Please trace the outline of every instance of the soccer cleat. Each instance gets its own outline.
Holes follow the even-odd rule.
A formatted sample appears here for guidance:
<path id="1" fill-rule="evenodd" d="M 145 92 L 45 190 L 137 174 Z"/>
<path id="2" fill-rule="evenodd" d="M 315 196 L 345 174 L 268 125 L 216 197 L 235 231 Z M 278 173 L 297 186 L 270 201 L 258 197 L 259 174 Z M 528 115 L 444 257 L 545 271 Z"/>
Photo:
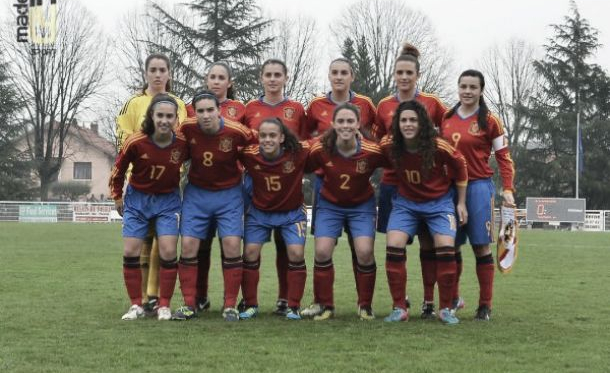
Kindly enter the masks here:
<path id="1" fill-rule="evenodd" d="M 172 320 L 177 320 L 182 321 L 191 319 L 197 316 L 197 314 L 195 310 L 191 307 L 187 306 L 183 306 L 176 310 L 172 316 Z"/>
<path id="2" fill-rule="evenodd" d="M 410 309 L 411 306 L 410 301 L 408 297 L 408 295 L 405 299 L 405 309 L 408 309 L 406 310 Z"/>
<path id="3" fill-rule="evenodd" d="M 225 321 L 229 321 L 233 322 L 234 321 L 238 321 L 240 317 L 238 311 L 234 308 L 225 308 L 222 313 L 222 316 Z"/>
<path id="4" fill-rule="evenodd" d="M 169 307 L 159 307 L 157 311 L 157 319 L 160 321 L 164 321 L 171 320 L 172 316 L 171 311 Z"/>
<path id="5" fill-rule="evenodd" d="M 453 299 L 452 304 L 452 310 L 454 313 L 461 309 L 463 309 L 465 306 L 465 302 L 463 298 L 462 297 L 458 297 L 458 298 Z"/>
<path id="6" fill-rule="evenodd" d="M 391 313 L 391 314 L 384 318 L 385 323 L 386 322 L 397 322 L 408 321 L 409 317 L 409 315 L 408 310 L 396 307 L 395 307 Z"/>
<path id="7" fill-rule="evenodd" d="M 256 306 L 250 306 L 252 307 L 247 307 L 244 311 L 239 313 L 239 318 L 244 320 L 251 319 L 255 318 L 258 314 L 258 307 Z"/>
<path id="8" fill-rule="evenodd" d="M 289 320 L 301 320 L 302 318 L 301 313 L 298 307 L 291 307 L 286 315 L 286 318 Z"/>
<path id="9" fill-rule="evenodd" d="M 201 297 L 203 298 L 198 298 L 196 302 L 196 308 L 197 312 L 203 312 L 209 310 L 211 304 L 210 303 L 209 299 L 206 297 Z"/>
<path id="10" fill-rule="evenodd" d="M 478 321 L 489 321 L 490 319 L 491 313 L 491 309 L 486 305 L 480 305 L 477 309 L 474 319 Z"/>
<path id="11" fill-rule="evenodd" d="M 143 307 L 133 304 L 129 309 L 122 317 L 122 321 L 123 320 L 129 321 L 144 317 L 145 315 Z"/>
<path id="12" fill-rule="evenodd" d="M 332 308 L 327 307 L 323 307 L 320 313 L 313 318 L 314 321 L 323 321 L 328 320 L 334 317 L 334 309 Z"/>
<path id="13" fill-rule="evenodd" d="M 372 306 L 362 306 L 360 307 L 359 308 L 358 313 L 360 320 L 369 321 L 374 320 L 375 316 L 371 307 Z"/>
<path id="14" fill-rule="evenodd" d="M 145 315 L 149 317 L 153 317 L 157 315 L 158 305 L 158 299 L 155 297 L 150 297 L 148 301 L 143 304 L 143 308 Z"/>
<path id="15" fill-rule="evenodd" d="M 240 313 L 245 311 L 246 309 L 245 301 L 242 297 L 239 302 L 237 306 L 237 309 Z"/>
<path id="16" fill-rule="evenodd" d="M 302 317 L 313 317 L 319 315 L 322 311 L 322 307 L 317 303 L 313 303 L 303 310 L 300 313 Z"/>
<path id="17" fill-rule="evenodd" d="M 447 325 L 454 325 L 459 323 L 459 319 L 457 318 L 452 310 L 448 308 L 444 308 L 440 310 L 439 314 L 439 318 L 441 322 Z"/>
<path id="18" fill-rule="evenodd" d="M 434 303 L 428 303 L 424 301 L 422 305 L 421 314 L 421 318 L 425 320 L 432 320 L 436 319 L 437 315 L 436 316 L 435 310 Z"/>
<path id="19" fill-rule="evenodd" d="M 278 299 L 276 304 L 276 308 L 273 312 L 274 315 L 281 316 L 286 316 L 289 310 L 287 301 L 283 299 Z"/>

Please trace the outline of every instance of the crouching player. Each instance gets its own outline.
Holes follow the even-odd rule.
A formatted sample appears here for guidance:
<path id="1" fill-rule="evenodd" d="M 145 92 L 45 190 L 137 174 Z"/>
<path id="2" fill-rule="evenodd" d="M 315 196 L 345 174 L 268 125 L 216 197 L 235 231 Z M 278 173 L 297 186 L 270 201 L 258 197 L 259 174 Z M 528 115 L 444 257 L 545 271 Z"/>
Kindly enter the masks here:
<path id="1" fill-rule="evenodd" d="M 374 246 L 376 211 L 374 192 L 369 179 L 376 168 L 386 163 L 380 147 L 375 143 L 359 138 L 360 112 L 358 107 L 347 102 L 336 107 L 333 114 L 332 126 L 317 143 L 313 144 L 310 153 L 310 166 L 315 169 L 321 169 L 324 176 L 316 213 L 314 282 L 314 304 L 320 304 L 320 308 L 313 320 L 325 320 L 334 316 L 333 286 L 334 282 L 334 269 L 332 257 L 336 242 L 344 226 L 347 226 L 352 236 L 357 260 L 356 267 L 356 275 L 358 298 L 358 316 L 365 321 L 374 319 L 372 304 L 376 275 L 376 265 L 374 255 Z"/>
<path id="2" fill-rule="evenodd" d="M 406 245 L 409 239 L 418 232 L 418 222 L 424 222 L 432 235 L 437 263 L 436 272 L 439 289 L 440 306 L 439 319 L 446 324 L 455 324 L 460 322 L 451 311 L 453 292 L 456 276 L 455 250 L 454 245 L 457 226 L 456 221 L 456 207 L 453 202 L 452 182 L 447 175 L 446 168 L 454 175 L 458 197 L 457 212 L 460 226 L 467 223 L 467 213 L 465 203 L 465 194 L 468 178 L 465 158 L 444 140 L 438 137 L 424 106 L 416 101 L 408 101 L 400 103 L 392 120 L 392 134 L 382 139 L 381 146 L 387 157 L 392 160 L 399 180 L 398 194 L 394 197 L 387 230 L 386 271 L 394 309 L 384 320 L 388 322 L 407 321 L 408 315 L 404 302 L 406 290 Z"/>
<path id="3" fill-rule="evenodd" d="M 212 92 L 202 91 L 194 96 L 192 103 L 197 118 L 188 118 L 180 128 L 187 141 L 191 156 L 191 163 L 188 175 L 189 182 L 184 191 L 181 228 L 182 248 L 178 272 L 185 305 L 174 313 L 173 319 L 184 320 L 194 317 L 196 310 L 198 255 L 201 241 L 210 236 L 210 230 L 217 224 L 222 244 L 222 267 L 224 282 L 224 294 L 223 317 L 228 321 L 237 321 L 236 303 L 242 275 L 241 238 L 243 234 L 243 218 L 244 206 L 242 197 L 241 174 L 237 161 L 239 149 L 254 142 L 252 131 L 240 124 L 220 117 L 219 101 Z"/>
<path id="4" fill-rule="evenodd" d="M 180 168 L 188 153 L 186 142 L 182 135 L 173 131 L 178 119 L 178 105 L 175 99 L 166 94 L 158 94 L 152 100 L 147 110 L 141 132 L 136 132 L 127 139 L 116 160 L 110 179 L 111 194 L 118 212 L 123 216 L 124 259 L 123 266 L 124 281 L 132 304 L 127 313 L 123 315 L 122 320 L 133 320 L 144 316 L 142 305 L 140 254 L 150 224 L 154 223 L 158 238 L 160 257 L 160 294 L 157 315 L 159 320 L 171 320 L 170 302 L 175 286 L 177 271 L 176 249 L 179 227 L 181 205 L 179 191 Z M 133 166 L 124 200 L 122 199 L 125 174 L 131 162 Z"/>
<path id="5" fill-rule="evenodd" d="M 303 204 L 302 179 L 310 147 L 305 142 L 301 143 L 297 139 L 277 117 L 263 120 L 258 129 L 259 145 L 251 145 L 242 150 L 240 159 L 252 179 L 253 185 L 252 202 L 246 213 L 245 224 L 242 290 L 246 309 L 238 315 L 240 319 L 253 319 L 258 313 L 257 289 L 259 280 L 260 254 L 263 244 L 269 241 L 271 230 L 279 230 L 287 246 L 288 259 L 287 284 L 288 312 L 285 317 L 292 320 L 300 320 L 300 304 L 306 282 L 306 267 L 304 259 L 304 247 L 306 236 L 306 212 Z"/>

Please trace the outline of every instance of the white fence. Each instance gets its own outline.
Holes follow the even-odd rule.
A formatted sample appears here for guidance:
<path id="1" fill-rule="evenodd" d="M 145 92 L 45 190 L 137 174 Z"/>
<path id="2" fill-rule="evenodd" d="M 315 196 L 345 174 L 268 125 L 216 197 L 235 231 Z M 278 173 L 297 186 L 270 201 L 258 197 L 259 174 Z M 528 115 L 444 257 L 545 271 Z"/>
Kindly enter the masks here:
<path id="1" fill-rule="evenodd" d="M 122 220 L 114 208 L 114 204 L 110 202 L 100 203 L 76 202 L 34 202 L 0 201 L 0 221 L 25 222 L 81 222 L 92 223 L 120 221 Z M 584 224 L 572 224 L 564 223 L 560 224 L 536 223 L 527 222 L 525 218 L 526 214 L 525 209 L 517 209 L 516 214 L 520 226 L 524 228 L 565 229 L 592 231 L 610 231 L 610 210 L 587 210 Z M 499 222 L 500 213 L 496 209 L 496 227 Z M 308 208 L 308 221 L 311 213 Z"/>

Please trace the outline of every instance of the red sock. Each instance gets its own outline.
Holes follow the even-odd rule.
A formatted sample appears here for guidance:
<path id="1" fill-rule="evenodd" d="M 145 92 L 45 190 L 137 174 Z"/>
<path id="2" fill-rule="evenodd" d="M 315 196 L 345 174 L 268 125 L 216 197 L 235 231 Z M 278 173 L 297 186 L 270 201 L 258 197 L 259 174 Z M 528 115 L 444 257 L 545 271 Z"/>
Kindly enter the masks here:
<path id="1" fill-rule="evenodd" d="M 191 258 L 187 258 L 181 257 L 178 264 L 178 275 L 180 283 L 180 286 L 185 305 L 195 308 L 196 303 L 196 295 L 197 291 L 196 289 L 198 264 L 197 257 Z"/>
<path id="2" fill-rule="evenodd" d="M 197 278 L 196 289 L 196 298 L 203 298 L 207 297 L 208 291 L 209 272 L 210 268 L 211 258 L 211 249 L 213 237 L 200 241 L 200 244 L 198 254 Z"/>
<path id="3" fill-rule="evenodd" d="M 492 304 L 493 288 L 494 272 L 495 268 L 492 253 L 482 257 L 476 257 L 476 271 L 480 289 L 479 306 L 483 305 L 487 305 L 491 310 Z"/>
<path id="4" fill-rule="evenodd" d="M 237 299 L 242 279 L 243 270 L 242 259 L 241 257 L 228 258 L 224 256 L 222 264 L 224 283 L 224 308 L 234 308 L 237 303 Z"/>
<path id="5" fill-rule="evenodd" d="M 176 258 L 169 260 L 164 260 L 163 258 L 159 258 L 160 263 L 159 276 L 159 307 L 169 307 L 174 292 L 177 276 L 178 266 Z"/>
<path id="6" fill-rule="evenodd" d="M 458 299 L 460 295 L 459 294 L 459 283 L 463 268 L 463 263 L 461 251 L 456 249 L 455 255 L 456 267 L 456 278 L 453 295 L 453 299 Z"/>
<path id="7" fill-rule="evenodd" d="M 314 292 L 320 305 L 327 307 L 334 307 L 333 290 L 335 272 L 332 259 L 327 260 L 329 261 L 322 262 L 314 261 Z"/>
<path id="8" fill-rule="evenodd" d="M 124 280 L 128 295 L 130 299 L 131 304 L 142 305 L 142 272 L 140 268 L 140 257 L 127 257 L 123 256 L 123 272 Z"/>
<path id="9" fill-rule="evenodd" d="M 359 306 L 371 306 L 375 287 L 376 277 L 376 263 L 373 263 L 369 265 L 362 265 L 358 264 L 357 269 L 357 282 L 359 285 L 357 286 Z"/>
<path id="10" fill-rule="evenodd" d="M 243 265 L 243 272 L 241 284 L 243 298 L 246 306 L 258 306 L 257 293 L 257 288 L 259 281 L 260 275 L 259 271 L 260 265 L 260 258 L 255 261 L 251 262 L 247 261 L 244 258 Z"/>
<path id="11" fill-rule="evenodd" d="M 279 229 L 275 229 L 274 232 L 274 237 L 276 248 L 276 265 L 278 280 L 278 299 L 287 299 L 288 295 L 288 282 L 287 278 L 288 266 L 288 259 L 287 248 L 284 240 Z"/>
<path id="12" fill-rule="evenodd" d="M 422 279 L 424 291 L 424 301 L 428 303 L 434 303 L 434 293 L 435 285 L 437 281 L 437 265 L 435 252 L 430 250 L 422 250 L 420 247 L 420 260 L 422 275 Z"/>
<path id="13" fill-rule="evenodd" d="M 386 249 L 386 273 L 389 287 L 393 302 L 393 307 L 405 309 L 405 303 L 407 279 L 406 259 L 406 249 L 402 248 L 387 246 Z"/>
<path id="14" fill-rule="evenodd" d="M 455 283 L 456 273 L 455 250 L 453 246 L 436 247 L 437 276 L 439 291 L 439 309 L 448 308 L 452 308 L 453 294 Z"/>
<path id="15" fill-rule="evenodd" d="M 300 307 L 300 303 L 303 296 L 306 280 L 307 274 L 305 260 L 300 262 L 289 262 L 288 267 L 287 280 L 288 278 L 288 307 Z"/>

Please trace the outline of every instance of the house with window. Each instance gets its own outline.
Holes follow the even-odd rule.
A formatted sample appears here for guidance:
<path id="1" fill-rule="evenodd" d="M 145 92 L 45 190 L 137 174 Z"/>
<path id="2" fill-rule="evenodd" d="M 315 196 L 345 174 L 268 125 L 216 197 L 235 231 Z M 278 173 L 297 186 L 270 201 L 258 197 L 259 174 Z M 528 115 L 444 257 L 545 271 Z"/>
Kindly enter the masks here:
<path id="1" fill-rule="evenodd" d="M 77 193 L 79 197 L 71 197 L 83 201 L 105 201 L 108 197 L 109 191 L 108 182 L 116 156 L 116 148 L 113 142 L 100 135 L 98 125 L 94 122 L 87 127 L 81 126 L 75 122 L 70 127 L 64 143 L 64 158 L 61 168 L 52 183 L 64 186 L 68 185 L 73 187 L 82 184 L 89 187 L 90 191 L 85 194 Z M 28 146 L 25 138 L 16 146 L 25 152 Z M 53 185 L 51 185 L 51 199 L 64 199 L 69 197 L 53 194 Z M 32 172 L 32 182 L 38 183 L 37 176 Z"/>
<path id="2" fill-rule="evenodd" d="M 89 128 L 78 126 L 71 126 L 70 131 L 66 139 L 66 148 L 65 157 L 60 170 L 57 176 L 57 183 L 87 183 L 92 188 L 86 199 L 94 199 L 100 201 L 107 199 L 109 191 L 108 183 L 111 172 L 116 156 L 116 150 L 113 143 L 99 134 L 99 128 L 96 123 L 92 123 Z"/>

